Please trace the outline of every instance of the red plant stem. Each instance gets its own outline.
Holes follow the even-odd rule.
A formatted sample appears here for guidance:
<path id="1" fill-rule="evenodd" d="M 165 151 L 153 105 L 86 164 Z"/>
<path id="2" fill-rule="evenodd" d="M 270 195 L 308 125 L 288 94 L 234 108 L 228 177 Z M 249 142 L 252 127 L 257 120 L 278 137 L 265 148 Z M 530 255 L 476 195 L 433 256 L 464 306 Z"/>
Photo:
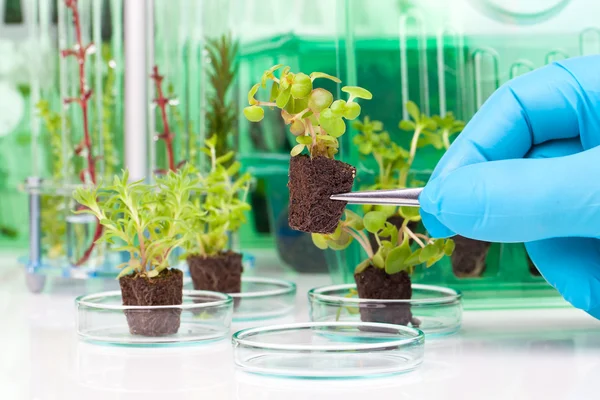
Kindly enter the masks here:
<path id="1" fill-rule="evenodd" d="M 158 137 L 165 141 L 168 160 L 169 170 L 174 171 L 177 169 L 174 157 L 173 146 L 173 135 L 170 129 L 166 109 L 169 99 L 164 97 L 162 86 L 162 82 L 164 77 L 159 74 L 158 66 L 154 65 L 151 77 L 155 83 L 157 96 L 154 101 L 158 106 L 161 112 L 161 117 L 163 125 L 163 133 Z"/>
<path id="2" fill-rule="evenodd" d="M 86 171 L 93 185 L 95 185 L 97 181 L 95 165 L 95 159 L 93 153 L 91 137 L 89 129 L 88 102 L 92 94 L 92 90 L 87 88 L 86 82 L 85 65 L 87 51 L 93 46 L 93 42 L 84 47 L 82 41 L 81 26 L 78 8 L 78 0 L 65 0 L 66 7 L 71 10 L 76 42 L 74 49 L 66 49 L 61 51 L 62 57 L 74 56 L 78 62 L 79 68 L 79 98 L 74 98 L 64 99 L 65 104 L 76 103 L 80 105 L 82 112 L 84 136 L 83 140 L 75 149 L 75 153 L 78 155 L 85 150 L 87 165 L 86 169 L 82 170 L 79 175 L 81 182 L 86 183 Z M 100 237 L 103 230 L 102 225 L 98 222 L 94 236 L 93 241 L 80 259 L 74 264 L 77 266 L 84 264 L 90 257 L 95 247 L 95 243 Z"/>

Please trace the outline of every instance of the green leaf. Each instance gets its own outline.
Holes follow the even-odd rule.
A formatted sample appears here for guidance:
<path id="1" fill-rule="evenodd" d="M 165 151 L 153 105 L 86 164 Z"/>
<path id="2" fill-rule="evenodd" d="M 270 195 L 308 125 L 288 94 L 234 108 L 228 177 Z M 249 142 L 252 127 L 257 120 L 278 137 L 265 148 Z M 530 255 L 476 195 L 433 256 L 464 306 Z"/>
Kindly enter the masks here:
<path id="1" fill-rule="evenodd" d="M 410 256 L 411 250 L 406 239 L 402 244 L 402 245 L 391 250 L 387 256 L 385 263 L 385 270 L 388 275 L 392 275 L 401 271 L 406 268 L 405 264 L 405 260 Z"/>
<path id="2" fill-rule="evenodd" d="M 303 151 L 306 146 L 302 144 L 297 144 L 299 145 L 294 146 L 291 151 L 290 153 L 292 157 L 299 155 Z"/>
<path id="3" fill-rule="evenodd" d="M 364 142 L 358 146 L 359 151 L 361 154 L 368 155 L 372 153 L 373 151 L 373 143 L 371 142 Z"/>
<path id="4" fill-rule="evenodd" d="M 346 127 L 345 123 L 341 117 L 336 117 L 330 109 L 324 109 L 319 118 L 319 123 L 322 128 L 330 135 L 336 138 L 341 136 L 345 133 Z"/>
<path id="5" fill-rule="evenodd" d="M 277 107 L 283 109 L 287 104 L 290 99 L 291 95 L 291 87 L 288 87 L 288 88 L 280 92 L 276 100 L 276 103 Z"/>
<path id="6" fill-rule="evenodd" d="M 266 83 L 269 78 L 274 76 L 273 73 L 277 70 L 285 66 L 281 64 L 278 64 L 270 68 L 264 72 L 262 77 L 261 82 L 262 87 L 265 87 Z"/>
<path id="7" fill-rule="evenodd" d="M 346 101 L 342 100 L 336 100 L 331 104 L 330 108 L 334 116 L 341 117 L 343 116 L 345 111 L 346 111 Z"/>
<path id="8" fill-rule="evenodd" d="M 451 256 L 453 253 L 455 249 L 455 243 L 453 240 L 449 239 L 447 240 L 446 241 L 444 247 L 444 254 L 447 256 Z"/>
<path id="9" fill-rule="evenodd" d="M 358 231 L 360 231 L 364 229 L 363 219 L 359 215 L 348 209 L 346 209 L 345 212 L 345 221 L 346 225 Z"/>
<path id="10" fill-rule="evenodd" d="M 410 101 L 409 100 L 406 104 L 406 108 L 408 113 L 413 119 L 416 123 L 420 122 L 420 112 L 418 107 L 414 102 Z"/>
<path id="11" fill-rule="evenodd" d="M 309 136 L 299 136 L 297 137 L 296 138 L 296 142 L 300 144 L 307 145 L 313 144 L 312 143 L 312 138 Z"/>
<path id="12" fill-rule="evenodd" d="M 350 102 L 349 104 L 348 102 L 346 109 L 344 113 L 344 117 L 349 120 L 353 120 L 357 118 L 360 114 L 361 112 L 361 108 L 359 104 L 354 102 Z"/>
<path id="13" fill-rule="evenodd" d="M 294 77 L 292 85 L 291 92 L 292 97 L 296 99 L 305 97 L 309 95 L 313 88 L 311 78 L 305 74 L 301 73 L 297 73 Z"/>
<path id="14" fill-rule="evenodd" d="M 383 229 L 385 225 L 386 221 L 386 217 L 384 213 L 379 211 L 372 211 L 367 213 L 364 217 L 363 221 L 364 225 L 368 232 L 372 233 L 376 233 Z"/>
<path id="15" fill-rule="evenodd" d="M 327 135 L 317 135 L 317 141 L 328 142 L 336 142 L 337 140 L 337 139 L 331 136 Z"/>
<path id="16" fill-rule="evenodd" d="M 377 268 L 381 269 L 385 269 L 385 261 L 380 251 L 378 251 L 374 256 L 372 260 L 372 264 Z M 381 247 L 380 250 L 382 249 Z"/>
<path id="17" fill-rule="evenodd" d="M 369 267 L 371 266 L 371 260 L 368 259 L 363 261 L 355 268 L 354 274 L 359 274 L 361 273 Z"/>
<path id="18" fill-rule="evenodd" d="M 118 279 L 122 277 L 130 274 L 135 270 L 134 266 L 129 266 L 124 268 L 123 268 L 118 275 L 117 278 Z"/>
<path id="19" fill-rule="evenodd" d="M 311 235 L 313 243 L 320 249 L 325 250 L 328 248 L 328 245 L 326 237 L 320 234 L 318 234 L 312 233 Z"/>
<path id="20" fill-rule="evenodd" d="M 308 108 L 308 101 L 309 101 L 308 97 L 299 99 L 295 99 L 291 96 L 287 104 L 284 109 L 291 114 L 297 114 Z M 305 118 L 309 116 L 308 112 L 305 116 Z"/>
<path id="21" fill-rule="evenodd" d="M 423 262 L 433 257 L 434 257 L 440 253 L 438 248 L 434 245 L 433 244 L 429 244 L 423 248 L 422 249 L 419 258 L 420 261 Z"/>
<path id="22" fill-rule="evenodd" d="M 375 211 L 379 211 L 384 213 L 387 219 L 396 214 L 397 210 L 397 206 L 383 205 L 376 205 L 374 208 Z"/>
<path id="23" fill-rule="evenodd" d="M 416 127 L 415 123 L 411 121 L 403 120 L 401 122 L 400 120 L 399 127 L 400 129 L 406 131 L 415 131 Z"/>
<path id="24" fill-rule="evenodd" d="M 372 99 L 372 93 L 367 90 L 363 88 L 355 86 L 346 86 L 341 89 L 344 92 L 348 93 L 352 97 L 360 98 L 369 100 Z"/>
<path id="25" fill-rule="evenodd" d="M 276 99 L 279 93 L 279 85 L 277 82 L 273 81 L 271 88 L 269 99 L 269 102 L 275 102 Z"/>
<path id="26" fill-rule="evenodd" d="M 422 263 L 420 260 L 420 254 L 422 250 L 423 249 L 419 248 L 413 252 L 412 253 L 409 257 L 408 256 L 404 262 L 404 263 L 406 267 L 412 267 L 418 265 Z"/>
<path id="27" fill-rule="evenodd" d="M 326 90 L 321 88 L 317 88 L 312 91 L 309 98 L 308 103 L 308 107 L 315 113 L 319 113 L 330 106 L 333 101 L 333 96 L 330 92 Z"/>
<path id="28" fill-rule="evenodd" d="M 254 105 L 253 106 L 245 107 L 243 111 L 245 117 L 251 122 L 260 122 L 264 117 L 264 111 L 261 107 Z"/>
<path id="29" fill-rule="evenodd" d="M 341 83 L 341 80 L 338 78 L 325 73 L 319 72 L 314 72 L 310 74 L 310 78 L 314 81 L 315 79 L 322 78 L 328 79 L 337 83 Z"/>
<path id="30" fill-rule="evenodd" d="M 302 135 L 305 133 L 306 129 L 304 123 L 300 120 L 296 120 L 291 124 L 290 129 L 291 133 L 296 136 Z M 304 143 L 307 144 L 311 144 L 309 143 Z"/>
<path id="31" fill-rule="evenodd" d="M 255 84 L 251 89 L 248 94 L 248 104 L 252 106 L 257 104 L 258 102 L 254 97 L 260 87 L 260 84 Z"/>
<path id="32" fill-rule="evenodd" d="M 328 243 L 329 247 L 334 250 L 343 250 L 349 246 L 352 242 L 353 240 L 352 236 L 348 234 L 349 233 L 345 231 L 341 231 L 339 237 L 335 240 L 330 240 Z"/>
<path id="33" fill-rule="evenodd" d="M 415 222 L 420 220 L 421 219 L 418 207 L 411 207 L 403 206 L 399 208 L 399 213 L 404 219 Z"/>

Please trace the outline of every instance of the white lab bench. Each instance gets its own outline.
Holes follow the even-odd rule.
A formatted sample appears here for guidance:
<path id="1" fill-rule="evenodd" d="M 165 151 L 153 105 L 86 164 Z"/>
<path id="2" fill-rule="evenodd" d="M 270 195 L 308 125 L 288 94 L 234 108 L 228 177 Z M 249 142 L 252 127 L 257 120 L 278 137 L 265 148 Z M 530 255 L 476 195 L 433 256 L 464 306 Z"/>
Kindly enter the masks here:
<path id="1" fill-rule="evenodd" d="M 301 380 L 261 377 L 239 371 L 234 367 L 231 346 L 228 340 L 209 345 L 149 349 L 95 345 L 79 341 L 74 330 L 74 296 L 85 288 L 75 286 L 55 287 L 53 294 L 30 294 L 25 287 L 23 269 L 11 255 L 0 258 L 0 400 L 68 400 L 123 399 L 271 400 L 322 399 L 332 400 L 471 399 L 564 399 L 583 400 L 600 399 L 600 322 L 575 309 L 499 311 L 468 311 L 464 313 L 463 327 L 459 335 L 427 343 L 424 363 L 417 371 L 394 377 L 356 380 Z M 263 276 L 284 276 L 298 283 L 296 314 L 267 324 L 308 320 L 306 292 L 312 287 L 329 283 L 328 275 L 305 275 L 282 271 L 268 264 L 263 267 L 257 257 L 257 272 Z M 234 323 L 232 332 L 246 326 Z"/>

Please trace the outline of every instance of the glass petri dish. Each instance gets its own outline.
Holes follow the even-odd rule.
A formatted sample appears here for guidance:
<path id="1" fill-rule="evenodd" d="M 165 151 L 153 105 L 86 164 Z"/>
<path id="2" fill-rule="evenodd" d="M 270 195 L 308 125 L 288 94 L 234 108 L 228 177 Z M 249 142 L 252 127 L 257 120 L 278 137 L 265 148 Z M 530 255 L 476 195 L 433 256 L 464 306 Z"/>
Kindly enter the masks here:
<path id="1" fill-rule="evenodd" d="M 263 375 L 298 378 L 360 378 L 390 375 L 412 371 L 422 363 L 424 351 L 424 334 L 416 329 L 399 325 L 357 322 L 312 322 L 270 326 L 246 329 L 233 334 L 234 359 L 237 366 L 247 372 Z"/>
<path id="2" fill-rule="evenodd" d="M 296 293 L 296 287 L 295 283 L 289 281 L 276 279 L 257 277 L 242 277 L 241 293 L 228 293 L 234 300 L 234 306 L 233 321 L 237 322 L 261 320 L 281 317 L 289 314 L 294 310 Z M 183 288 L 193 289 L 192 283 L 188 281 Z"/>
<path id="3" fill-rule="evenodd" d="M 407 325 L 422 330 L 428 338 L 448 335 L 459 332 L 462 320 L 462 304 L 461 293 L 455 290 L 443 287 L 417 284 L 412 284 L 413 294 L 412 299 L 404 300 L 362 299 L 357 296 L 355 284 L 347 284 L 343 285 L 334 285 L 316 288 L 309 291 L 308 295 L 310 306 L 310 320 L 316 322 L 336 322 L 361 321 L 383 323 L 399 323 L 397 316 L 409 313 Z"/>
<path id="4" fill-rule="evenodd" d="M 225 294 L 206 291 L 195 291 L 183 290 L 183 301 L 182 305 L 152 306 L 123 306 L 120 291 L 111 291 L 81 296 L 76 299 L 76 326 L 79 337 L 87 341 L 119 345 L 142 346 L 159 346 L 208 342 L 222 339 L 229 335 L 233 309 L 233 299 Z"/>

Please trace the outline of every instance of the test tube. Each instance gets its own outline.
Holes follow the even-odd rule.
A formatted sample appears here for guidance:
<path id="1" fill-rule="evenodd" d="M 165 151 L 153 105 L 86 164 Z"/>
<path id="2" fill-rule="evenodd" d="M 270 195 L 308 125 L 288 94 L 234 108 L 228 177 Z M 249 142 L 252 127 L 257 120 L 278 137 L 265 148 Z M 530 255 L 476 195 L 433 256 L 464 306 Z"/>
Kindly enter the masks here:
<path id="1" fill-rule="evenodd" d="M 600 29 L 593 27 L 582 30 L 579 36 L 579 45 L 580 55 L 600 54 Z M 591 44 L 588 42 L 592 42 Z"/>
<path id="2" fill-rule="evenodd" d="M 458 108 L 456 112 L 458 118 L 466 118 L 465 81 L 464 39 L 463 34 L 453 27 L 448 26 L 440 30 L 437 35 L 437 57 L 438 79 L 439 101 L 440 114 L 442 117 L 446 115 L 447 111 L 446 73 L 445 51 L 445 38 L 450 36 L 454 38 L 455 53 L 456 61 L 456 69 L 453 70 L 456 78 L 456 103 Z"/>
<path id="3" fill-rule="evenodd" d="M 535 68 L 534 64 L 530 61 L 525 59 L 520 59 L 511 64 L 509 75 L 510 79 L 512 79 L 523 74 L 531 71 Z"/>
<path id="4" fill-rule="evenodd" d="M 94 138 L 97 144 L 97 151 L 100 156 L 104 155 L 103 130 L 103 120 L 104 116 L 103 99 L 103 77 L 102 73 L 104 61 L 102 55 L 102 5 L 104 0 L 93 0 L 92 7 L 93 30 L 92 34 L 93 38 L 93 42 L 96 47 L 96 53 L 93 60 L 95 72 L 94 77 L 94 98 L 96 105 L 95 115 L 96 119 L 96 137 Z M 105 168 L 105 157 L 98 158 L 98 169 L 100 176 L 104 176 Z"/>
<path id="5" fill-rule="evenodd" d="M 409 117 L 406 107 L 406 103 L 410 100 L 409 95 L 409 87 L 408 66 L 407 53 L 408 27 L 409 21 L 415 24 L 418 37 L 418 55 L 420 94 L 420 106 L 424 113 L 430 115 L 429 88 L 427 57 L 427 38 L 423 18 L 418 11 L 412 9 L 406 13 L 401 15 L 399 19 L 399 35 L 401 76 L 402 112 L 403 119 L 408 119 Z"/>
<path id="6" fill-rule="evenodd" d="M 565 51 L 558 49 L 554 50 L 553 50 L 546 54 L 545 61 L 546 64 L 549 64 L 555 61 L 562 60 L 568 58 L 569 56 Z"/>
<path id="7" fill-rule="evenodd" d="M 475 111 L 477 111 L 483 104 L 487 98 L 484 86 L 489 82 L 492 86 L 487 94 L 490 95 L 499 87 L 500 78 L 499 77 L 499 61 L 498 63 L 499 56 L 496 50 L 490 47 L 483 47 L 475 50 L 472 54 L 474 69 L 475 97 Z M 487 79 L 483 76 L 484 72 L 484 68 L 483 63 L 485 58 L 489 58 L 492 65 L 491 75 L 491 79 Z"/>

